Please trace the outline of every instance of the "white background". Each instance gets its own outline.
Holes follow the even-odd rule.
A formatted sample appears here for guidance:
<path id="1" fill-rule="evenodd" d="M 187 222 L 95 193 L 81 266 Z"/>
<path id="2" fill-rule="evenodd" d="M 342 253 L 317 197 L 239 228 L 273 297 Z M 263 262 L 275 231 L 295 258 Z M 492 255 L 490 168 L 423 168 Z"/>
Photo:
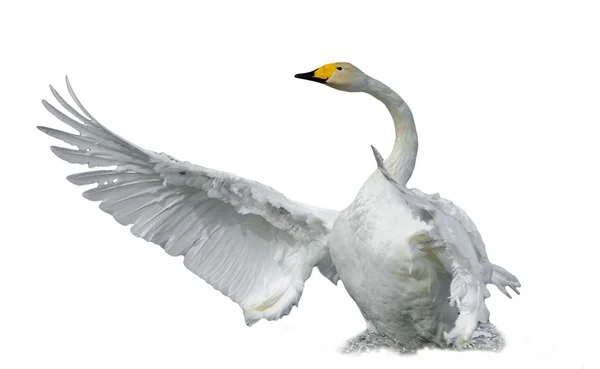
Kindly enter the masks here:
<path id="1" fill-rule="evenodd" d="M 2 248 L 0 258 L 0 368 L 214 368 L 234 366 L 248 368 L 462 367 L 515 367 L 590 368 L 599 364 L 595 351 L 598 332 L 596 296 L 599 242 L 597 236 L 600 72 L 598 9 L 589 2 L 502 2 L 495 6 L 472 2 L 361 2 L 340 1 L 246 2 L 124 2 L 4 2 L 0 9 L 1 67 Z M 408 103 L 415 116 L 421 145 L 416 170 L 409 185 L 453 200 L 471 215 L 485 239 L 491 260 L 515 273 L 523 284 L 522 295 L 510 300 L 491 287 L 491 320 L 504 333 L 508 346 L 500 353 L 464 353 L 423 351 L 409 358 L 382 353 L 348 357 L 337 353 L 343 342 L 364 329 L 363 319 L 341 285 L 335 287 L 316 272 L 308 281 L 299 307 L 283 320 L 246 327 L 239 307 L 184 268 L 181 259 L 169 257 L 157 246 L 138 239 L 79 194 L 84 190 L 69 183 L 64 178 L 85 168 L 60 161 L 47 148 L 58 142 L 37 131 L 34 126 L 66 127 L 43 109 L 39 99 L 54 101 L 46 85 L 51 84 L 65 95 L 64 75 L 68 74 L 78 95 L 91 113 L 110 129 L 142 147 L 263 182 L 298 201 L 340 210 L 352 201 L 361 184 L 376 167 L 369 147 L 372 143 L 386 156 L 392 148 L 393 126 L 385 108 L 368 95 L 343 93 L 292 76 L 334 61 L 348 61 L 395 89 Z"/>

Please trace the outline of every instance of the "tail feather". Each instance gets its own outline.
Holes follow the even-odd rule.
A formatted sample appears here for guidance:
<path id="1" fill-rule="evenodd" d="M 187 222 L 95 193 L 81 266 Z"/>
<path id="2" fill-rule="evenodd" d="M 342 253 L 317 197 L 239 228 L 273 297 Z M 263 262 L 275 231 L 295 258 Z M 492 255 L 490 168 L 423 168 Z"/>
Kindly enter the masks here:
<path id="1" fill-rule="evenodd" d="M 508 272 L 507 270 L 497 265 L 492 264 L 493 271 L 490 283 L 494 285 L 504 294 L 509 298 L 513 298 L 512 297 L 505 288 L 508 287 L 512 289 L 516 294 L 521 295 L 517 288 L 522 286 L 517 278 L 517 277 Z"/>

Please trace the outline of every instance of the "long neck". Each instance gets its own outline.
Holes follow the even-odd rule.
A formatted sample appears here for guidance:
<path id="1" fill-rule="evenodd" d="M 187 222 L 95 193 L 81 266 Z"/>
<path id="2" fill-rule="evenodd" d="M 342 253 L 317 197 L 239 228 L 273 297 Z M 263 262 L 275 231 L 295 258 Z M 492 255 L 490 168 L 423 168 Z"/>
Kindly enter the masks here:
<path id="1" fill-rule="evenodd" d="M 374 79 L 370 78 L 368 82 L 366 92 L 381 101 L 387 108 L 392 116 L 395 128 L 395 142 L 391 153 L 385 161 L 385 165 L 388 171 L 398 183 L 406 185 L 412 174 L 415 166 L 418 148 L 418 138 L 414 121 L 413 116 L 408 106 L 401 97 L 386 85 Z"/>

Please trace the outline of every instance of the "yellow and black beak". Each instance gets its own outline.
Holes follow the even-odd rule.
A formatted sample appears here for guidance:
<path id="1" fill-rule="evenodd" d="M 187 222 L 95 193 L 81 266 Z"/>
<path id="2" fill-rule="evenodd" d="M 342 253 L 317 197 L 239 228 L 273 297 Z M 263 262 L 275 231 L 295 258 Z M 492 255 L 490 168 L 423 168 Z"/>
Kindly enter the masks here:
<path id="1" fill-rule="evenodd" d="M 327 78 L 323 79 L 315 76 L 315 72 L 319 71 L 316 69 L 310 72 L 297 74 L 296 73 L 295 78 L 296 78 L 323 83 L 327 82 Z"/>
<path id="2" fill-rule="evenodd" d="M 326 83 L 327 81 L 333 74 L 338 68 L 335 64 L 327 64 L 319 68 L 310 72 L 298 74 L 295 75 L 296 78 L 322 83 Z"/>

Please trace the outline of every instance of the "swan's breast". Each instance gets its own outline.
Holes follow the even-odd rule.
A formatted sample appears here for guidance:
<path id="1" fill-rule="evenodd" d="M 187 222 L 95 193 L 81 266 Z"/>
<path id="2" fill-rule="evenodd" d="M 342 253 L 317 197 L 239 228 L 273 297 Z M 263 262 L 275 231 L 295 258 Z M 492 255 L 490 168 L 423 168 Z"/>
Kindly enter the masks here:
<path id="1" fill-rule="evenodd" d="M 419 295 L 418 289 L 428 290 L 435 279 L 431 264 L 420 251 L 412 249 L 407 240 L 417 232 L 427 228 L 426 224 L 413 218 L 412 213 L 394 188 L 376 172 L 369 179 L 363 186 L 356 198 L 340 215 L 333 227 L 329 242 L 330 252 L 339 276 L 351 295 L 361 294 L 363 290 L 375 291 L 380 286 L 392 288 L 387 292 L 396 293 L 399 289 L 412 290 Z"/>
<path id="2" fill-rule="evenodd" d="M 401 261 L 407 258 L 412 251 L 407 244 L 406 240 L 419 231 L 430 228 L 426 224 L 415 218 L 397 190 L 376 171 L 365 183 L 352 203 L 341 213 L 332 230 L 330 245 L 333 249 L 359 248 L 363 253 L 367 253 L 372 257 Z"/>

